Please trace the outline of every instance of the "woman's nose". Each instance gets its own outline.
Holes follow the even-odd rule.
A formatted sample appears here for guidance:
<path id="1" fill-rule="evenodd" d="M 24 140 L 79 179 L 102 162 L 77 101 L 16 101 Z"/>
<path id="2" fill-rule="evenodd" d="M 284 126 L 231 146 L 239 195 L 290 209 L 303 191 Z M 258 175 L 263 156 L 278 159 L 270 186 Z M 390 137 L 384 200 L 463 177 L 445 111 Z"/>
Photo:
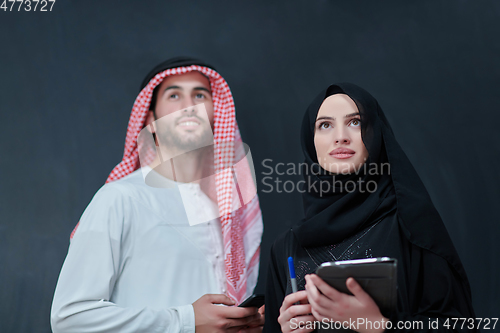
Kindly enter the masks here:
<path id="1" fill-rule="evenodd" d="M 337 131 L 335 131 L 335 135 L 334 140 L 335 144 L 346 144 L 350 143 L 350 139 L 349 138 L 346 131 L 343 129 L 337 129 Z"/>

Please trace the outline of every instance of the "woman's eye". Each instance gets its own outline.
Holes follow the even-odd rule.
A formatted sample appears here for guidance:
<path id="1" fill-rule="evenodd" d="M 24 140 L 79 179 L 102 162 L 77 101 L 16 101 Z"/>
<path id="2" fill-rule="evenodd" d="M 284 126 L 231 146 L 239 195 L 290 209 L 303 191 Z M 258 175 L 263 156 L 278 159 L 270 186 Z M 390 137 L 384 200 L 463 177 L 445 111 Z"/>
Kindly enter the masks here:
<path id="1" fill-rule="evenodd" d="M 361 125 L 361 123 L 360 119 L 353 119 L 350 124 L 351 125 L 357 127 Z"/>
<path id="2" fill-rule="evenodd" d="M 319 129 L 326 129 L 332 126 L 328 123 L 327 122 L 323 122 L 325 123 L 321 123 L 319 126 Z"/>

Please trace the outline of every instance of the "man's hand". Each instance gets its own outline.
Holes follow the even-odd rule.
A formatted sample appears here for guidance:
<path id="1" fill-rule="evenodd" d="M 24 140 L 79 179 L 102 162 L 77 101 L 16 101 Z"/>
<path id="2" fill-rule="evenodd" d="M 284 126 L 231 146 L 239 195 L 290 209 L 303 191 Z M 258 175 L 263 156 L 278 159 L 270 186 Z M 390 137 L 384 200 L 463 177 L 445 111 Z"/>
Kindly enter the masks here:
<path id="1" fill-rule="evenodd" d="M 258 314 L 261 316 L 256 319 L 248 324 L 245 328 L 241 329 L 238 333 L 258 333 L 262 332 L 263 327 L 265 320 L 265 304 L 258 309 Z"/>
<path id="2" fill-rule="evenodd" d="M 295 332 L 298 333 L 306 333 L 311 332 L 315 329 L 306 329 L 307 322 L 314 322 L 315 318 L 311 313 L 311 306 L 307 300 L 307 294 L 305 290 L 287 295 L 284 300 L 280 309 L 280 315 L 278 318 L 283 333 Z M 302 304 L 295 305 L 298 301 Z"/>
<path id="3" fill-rule="evenodd" d="M 378 307 L 374 301 L 352 277 L 347 279 L 346 286 L 353 296 L 338 291 L 326 283 L 321 278 L 314 274 L 305 275 L 306 282 L 305 286 L 308 300 L 311 304 L 312 312 L 317 321 L 321 321 L 324 319 L 342 322 L 352 320 L 357 322 L 357 318 L 365 318 L 372 322 L 379 321 L 380 323 L 389 321 L 381 313 Z M 385 329 L 371 329 L 365 325 L 357 328 L 357 331 L 362 333 L 381 332 Z"/>
<path id="4" fill-rule="evenodd" d="M 255 307 L 251 308 L 231 307 L 216 305 L 221 304 L 230 306 L 236 304 L 228 297 L 221 294 L 205 294 L 192 304 L 194 309 L 195 319 L 195 327 L 196 333 L 202 333 L 206 332 L 210 333 L 225 332 L 236 333 L 241 329 L 245 328 L 248 324 L 260 318 L 261 316 Z"/>

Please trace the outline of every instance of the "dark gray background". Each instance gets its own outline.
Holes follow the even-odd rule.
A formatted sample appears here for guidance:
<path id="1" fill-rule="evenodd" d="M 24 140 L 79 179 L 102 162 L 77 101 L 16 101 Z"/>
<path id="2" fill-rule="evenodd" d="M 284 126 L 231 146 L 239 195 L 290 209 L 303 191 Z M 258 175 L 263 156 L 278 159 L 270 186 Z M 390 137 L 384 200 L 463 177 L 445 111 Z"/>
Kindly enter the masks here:
<path id="1" fill-rule="evenodd" d="M 402 146 L 418 171 L 446 225 L 465 266 L 472 286 L 474 306 L 478 317 L 500 317 L 499 225 L 498 208 L 500 197 L 498 167 L 500 152 L 498 93 L 500 68 L 500 1 L 423 1 L 278 1 L 215 1 L 199 3 L 168 1 L 81 1 L 57 0 L 51 12 L 16 12 L 0 12 L 0 111 L 0 332 L 50 332 L 49 313 L 56 281 L 69 244 L 69 235 L 89 201 L 121 158 L 129 114 L 143 77 L 158 62 L 175 55 L 197 56 L 213 64 L 228 82 L 234 95 L 238 119 L 243 138 L 251 147 L 256 168 L 265 227 L 262 249 L 261 274 L 266 272 L 270 245 L 277 235 L 298 221 L 302 213 L 300 193 L 262 193 L 263 160 L 269 158 L 276 162 L 302 162 L 299 144 L 299 126 L 305 108 L 318 92 L 332 82 L 351 81 L 367 89 L 379 100 Z M 282 180 L 301 178 L 283 175 Z"/>

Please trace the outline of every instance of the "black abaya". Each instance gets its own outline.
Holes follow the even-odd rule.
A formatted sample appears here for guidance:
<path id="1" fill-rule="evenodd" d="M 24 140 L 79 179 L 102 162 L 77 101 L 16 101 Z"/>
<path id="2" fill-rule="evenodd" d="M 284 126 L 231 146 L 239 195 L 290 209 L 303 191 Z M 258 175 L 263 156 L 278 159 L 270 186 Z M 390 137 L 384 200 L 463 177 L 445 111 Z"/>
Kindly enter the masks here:
<path id="1" fill-rule="evenodd" d="M 328 182 L 332 185 L 330 193 L 307 192 L 303 194 L 305 218 L 277 240 L 272 247 L 266 292 L 266 322 L 263 332 L 280 332 L 281 328 L 277 320 L 284 297 L 291 292 L 287 260 L 289 256 L 294 257 L 299 291 L 304 289 L 306 274 L 313 273 L 322 262 L 377 257 L 391 257 L 398 259 L 398 300 L 396 312 L 382 314 L 391 320 L 394 331 L 431 332 L 452 332 L 445 325 L 447 318 L 474 318 L 469 284 L 463 267 L 444 225 L 420 179 L 394 137 L 392 130 L 376 100 L 368 93 L 355 85 L 344 83 L 330 86 L 319 95 L 308 108 L 302 124 L 301 140 L 306 163 L 303 174 L 308 182 Z M 390 165 L 390 171 L 373 174 L 366 169 L 347 175 L 334 175 L 318 167 L 314 144 L 314 125 L 319 109 L 325 98 L 337 93 L 347 94 L 356 104 L 361 116 L 361 136 L 370 156 L 364 164 L 380 167 L 385 163 Z M 348 192 L 345 187 L 350 181 L 377 182 L 376 191 L 364 191 L 359 188 L 350 188 Z M 398 322 L 422 324 L 422 328 L 397 329 Z M 455 332 L 478 331 L 464 326 L 464 330 L 456 327 Z M 432 324 L 438 320 L 437 331 Z"/>

